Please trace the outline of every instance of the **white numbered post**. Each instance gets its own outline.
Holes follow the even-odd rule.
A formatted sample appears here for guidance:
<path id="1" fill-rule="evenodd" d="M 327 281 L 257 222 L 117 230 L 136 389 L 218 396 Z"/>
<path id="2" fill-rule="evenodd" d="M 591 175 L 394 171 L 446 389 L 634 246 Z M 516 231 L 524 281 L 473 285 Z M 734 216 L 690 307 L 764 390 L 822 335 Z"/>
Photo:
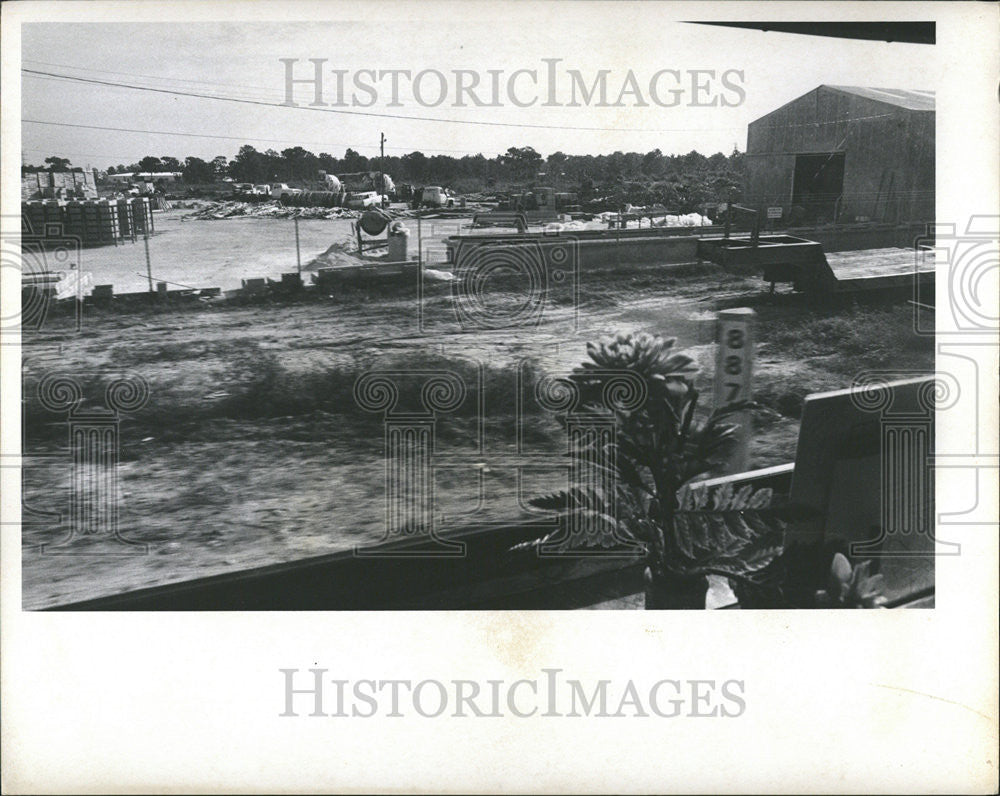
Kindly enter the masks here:
<path id="1" fill-rule="evenodd" d="M 752 400 L 752 386 L 755 312 L 749 308 L 735 308 L 719 312 L 717 318 L 717 351 L 714 387 L 714 406 L 719 409 L 734 403 Z M 738 441 L 726 469 L 730 473 L 746 472 L 750 467 L 750 441 L 752 434 L 752 417 L 750 411 L 742 411 L 726 419 L 739 424 Z"/>

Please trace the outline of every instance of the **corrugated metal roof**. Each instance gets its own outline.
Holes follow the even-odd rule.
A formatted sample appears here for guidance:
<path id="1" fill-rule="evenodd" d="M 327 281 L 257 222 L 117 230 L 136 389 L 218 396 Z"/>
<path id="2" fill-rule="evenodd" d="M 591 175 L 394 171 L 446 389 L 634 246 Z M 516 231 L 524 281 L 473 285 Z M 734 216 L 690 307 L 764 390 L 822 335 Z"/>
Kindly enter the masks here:
<path id="1" fill-rule="evenodd" d="M 935 93 L 931 91 L 860 87 L 832 85 L 828 85 L 824 87 L 852 94 L 872 100 L 912 110 L 925 111 L 935 111 Z"/>

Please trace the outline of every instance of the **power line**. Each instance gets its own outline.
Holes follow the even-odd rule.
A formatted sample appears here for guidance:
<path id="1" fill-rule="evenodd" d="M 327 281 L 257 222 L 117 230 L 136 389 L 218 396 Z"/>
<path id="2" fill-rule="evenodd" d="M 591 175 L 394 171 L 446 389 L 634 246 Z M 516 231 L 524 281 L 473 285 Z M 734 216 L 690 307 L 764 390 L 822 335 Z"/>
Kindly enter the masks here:
<path id="1" fill-rule="evenodd" d="M 38 81 L 55 82 L 78 79 L 86 82 L 86 78 L 77 78 L 77 76 L 67 75 L 59 77 L 49 77 L 41 75 L 31 74 L 25 76 Z M 234 97 L 233 100 L 244 99 L 248 101 L 259 100 L 266 103 L 271 97 L 261 94 L 258 90 L 255 95 L 250 95 L 245 91 L 239 92 L 248 96 L 242 96 Z M 141 89 L 154 90 L 160 87 L 152 86 L 143 86 L 139 85 L 134 87 Z M 207 98 L 227 98 L 220 95 L 208 94 Z M 170 87 L 162 87 L 166 90 Z"/>
<path id="2" fill-rule="evenodd" d="M 244 84 L 235 84 L 215 81 L 169 77 L 130 72 L 100 69 L 53 63 L 34 59 L 21 59 L 35 65 L 54 66 L 89 73 L 95 73 L 111 75 L 119 75 L 136 78 L 142 78 L 152 81 L 165 81 L 169 83 L 177 83 L 198 84 L 222 91 L 235 90 L 238 98 L 255 99 L 266 101 L 272 101 L 277 92 L 273 91 L 262 90 L 260 86 L 252 86 Z M 46 80 L 63 79 L 77 77 L 73 75 L 68 75 L 63 78 L 51 78 L 33 75 L 33 79 Z M 196 90 L 197 86 L 187 85 L 179 88 Z M 159 87 L 153 82 L 152 88 Z M 163 89 L 171 86 L 162 86 Z"/>
<path id="3" fill-rule="evenodd" d="M 254 97 L 232 97 L 183 91 L 166 87 L 147 86 L 119 83 L 29 69 L 21 69 L 39 79 L 66 80 L 202 98 L 261 105 L 271 107 L 292 107 L 352 115 L 372 116 L 407 120 L 476 125 L 583 131 L 596 131 L 657 133 L 680 132 L 714 132 L 720 130 L 744 129 L 742 125 L 729 127 L 655 129 L 647 128 L 614 128 L 491 122 L 370 112 L 307 106 L 291 106 Z M 61 64 L 26 58 L 24 61 L 80 71 L 130 76 L 158 80 L 259 91 L 259 87 L 193 79 L 159 76 Z M 820 126 L 894 117 L 896 113 L 879 114 L 831 120 L 780 124 L 760 124 L 766 116 L 754 121 L 758 130 L 770 130 Z M 472 150 L 428 149 L 426 151 L 472 154 L 478 154 Z M 290 141 L 257 138 L 246 140 L 269 141 L 277 143 L 295 143 Z M 237 140 L 242 137 L 212 136 L 202 136 Z M 347 144 L 346 146 L 372 147 L 364 144 Z M 196 134 L 162 133 L 167 134 L 194 136 Z M 318 146 L 322 142 L 307 142 Z M 401 150 L 405 147 L 389 147 Z M 99 129 L 119 129 L 115 128 L 94 128 Z"/>
<path id="4" fill-rule="evenodd" d="M 54 73 L 46 71 L 21 68 L 25 74 L 41 76 L 76 82 L 166 94 L 224 101 L 235 103 L 280 108 L 290 108 L 339 114 L 381 118 L 389 118 L 410 121 L 421 121 L 482 126 L 576 131 L 636 133 L 705 132 L 714 132 L 720 129 L 743 129 L 740 127 L 731 127 L 655 129 L 609 127 L 586 127 L 576 126 L 468 120 L 438 117 L 414 116 L 337 108 L 290 105 L 245 98 L 230 97 L 166 88 L 136 85 Z"/>
<path id="5" fill-rule="evenodd" d="M 48 62 L 29 58 L 22 58 L 22 61 L 48 66 L 62 68 L 67 68 L 78 71 L 130 76 L 173 82 L 193 83 L 214 86 L 223 86 L 229 88 L 249 89 L 255 91 L 259 91 L 260 87 L 243 84 L 234 84 L 203 80 L 150 75 L 145 74 L 99 69 L 92 67 L 86 67 Z"/>

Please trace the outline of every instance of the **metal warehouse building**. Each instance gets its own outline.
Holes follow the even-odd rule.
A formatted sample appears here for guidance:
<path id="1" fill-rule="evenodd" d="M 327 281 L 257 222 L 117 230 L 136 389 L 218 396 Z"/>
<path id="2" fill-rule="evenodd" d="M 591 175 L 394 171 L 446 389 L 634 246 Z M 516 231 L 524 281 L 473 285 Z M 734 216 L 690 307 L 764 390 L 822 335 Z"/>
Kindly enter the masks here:
<path id="1" fill-rule="evenodd" d="M 898 223 L 933 221 L 934 213 L 935 163 L 935 101 L 933 92 L 823 85 L 749 124 L 747 150 L 747 190 L 742 203 L 775 217 L 779 206 L 785 223 L 816 223 L 868 221 Z"/>

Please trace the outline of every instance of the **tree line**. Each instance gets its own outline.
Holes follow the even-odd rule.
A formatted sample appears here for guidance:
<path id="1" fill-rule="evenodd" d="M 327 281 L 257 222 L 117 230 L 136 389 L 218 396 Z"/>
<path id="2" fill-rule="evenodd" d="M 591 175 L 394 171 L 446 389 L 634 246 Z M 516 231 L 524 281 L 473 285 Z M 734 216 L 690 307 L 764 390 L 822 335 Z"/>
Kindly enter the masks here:
<path id="1" fill-rule="evenodd" d="M 706 202 L 738 198 L 744 179 L 744 154 L 735 150 L 728 156 L 720 152 L 707 156 L 695 151 L 680 155 L 667 155 L 657 149 L 645 153 L 617 151 L 607 155 L 568 155 L 560 151 L 544 156 L 530 146 L 509 148 L 506 152 L 490 159 L 481 154 L 456 157 L 445 154 L 426 155 L 420 151 L 371 159 L 350 148 L 339 158 L 325 152 L 316 154 L 298 146 L 278 151 L 271 149 L 262 151 L 245 144 L 231 160 L 222 154 L 210 160 L 193 157 L 147 156 L 132 164 L 120 164 L 109 169 L 107 173 L 150 172 L 180 172 L 188 183 L 209 183 L 226 178 L 245 183 L 285 182 L 302 185 L 316 184 L 320 170 L 335 174 L 384 170 L 396 182 L 418 185 L 439 184 L 462 193 L 495 190 L 499 191 L 536 184 L 552 185 L 558 190 L 642 204 L 661 203 L 687 212 Z"/>

